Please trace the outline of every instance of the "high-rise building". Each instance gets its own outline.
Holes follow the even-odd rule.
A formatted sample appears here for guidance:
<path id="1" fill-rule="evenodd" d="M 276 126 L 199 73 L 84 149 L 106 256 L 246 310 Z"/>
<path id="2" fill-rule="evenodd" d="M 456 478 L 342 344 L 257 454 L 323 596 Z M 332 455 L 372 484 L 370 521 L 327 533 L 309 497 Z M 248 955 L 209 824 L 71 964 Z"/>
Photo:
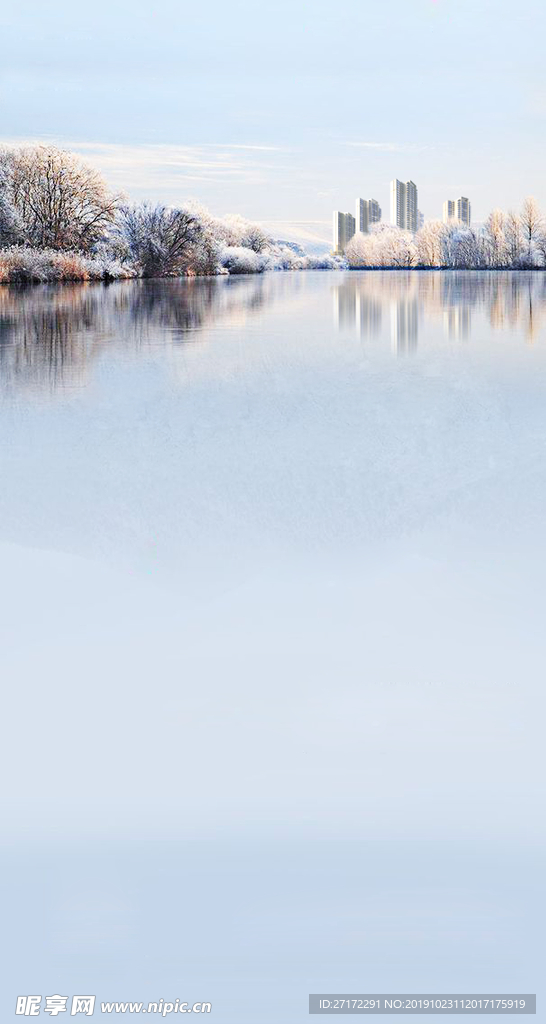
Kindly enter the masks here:
<path id="1" fill-rule="evenodd" d="M 390 208 L 392 224 L 414 233 L 418 230 L 418 189 L 413 181 L 403 182 L 396 179 L 391 182 Z"/>
<path id="2" fill-rule="evenodd" d="M 368 233 L 369 227 L 369 205 L 367 200 L 366 200 L 360 198 L 356 200 L 356 231 L 363 233 Z"/>
<path id="3" fill-rule="evenodd" d="M 443 205 L 443 222 L 447 224 L 448 222 L 456 217 L 456 206 L 455 202 L 450 200 L 446 200 Z"/>
<path id="4" fill-rule="evenodd" d="M 390 185 L 390 216 L 391 224 L 399 226 L 405 226 L 405 185 L 395 178 Z"/>
<path id="5" fill-rule="evenodd" d="M 349 213 L 344 213 L 340 211 L 334 211 L 333 218 L 333 246 L 335 254 L 343 254 L 348 243 L 355 233 L 355 218 Z"/>
<path id="6" fill-rule="evenodd" d="M 418 230 L 421 230 L 423 227 L 425 222 L 425 218 L 423 213 L 419 210 L 418 211 Z"/>
<path id="7" fill-rule="evenodd" d="M 443 205 L 443 219 L 444 223 L 448 223 L 449 221 L 454 219 L 460 221 L 470 227 L 471 219 L 471 205 L 468 197 L 460 197 L 457 201 L 446 200 Z"/>
<path id="8" fill-rule="evenodd" d="M 381 217 L 381 208 L 377 200 L 373 199 L 365 200 L 360 198 L 356 200 L 356 230 L 363 233 L 368 233 L 369 229 L 371 225 L 380 221 Z"/>
<path id="9" fill-rule="evenodd" d="M 466 225 L 470 227 L 471 219 L 471 205 L 469 199 L 466 197 L 460 197 L 456 202 L 456 213 L 457 219 Z"/>
<path id="10" fill-rule="evenodd" d="M 381 222 L 382 211 L 378 201 L 374 199 L 370 199 L 368 202 L 368 215 L 369 225 Z"/>

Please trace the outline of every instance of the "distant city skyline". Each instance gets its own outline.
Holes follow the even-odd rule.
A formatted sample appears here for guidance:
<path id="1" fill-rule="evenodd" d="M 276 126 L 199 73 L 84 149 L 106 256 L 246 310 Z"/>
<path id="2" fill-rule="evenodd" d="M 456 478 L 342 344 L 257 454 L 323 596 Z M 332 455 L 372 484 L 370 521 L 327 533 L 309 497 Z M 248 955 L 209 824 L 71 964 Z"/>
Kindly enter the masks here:
<path id="1" fill-rule="evenodd" d="M 52 6 L 29 0 L 23 5 L 5 5 L 0 18 L 3 46 L 0 80 L 1 142 L 48 141 L 76 151 L 103 173 L 111 186 L 133 197 L 178 204 L 195 198 L 220 215 L 231 211 L 262 222 L 279 234 L 298 233 L 331 239 L 331 210 L 343 209 L 365 190 L 387 210 L 391 178 L 418 183 L 421 209 L 426 218 L 440 217 L 446 196 L 471 196 L 473 220 L 481 223 L 493 208 L 519 209 L 526 195 L 534 195 L 546 210 L 546 94 L 541 53 L 528 45 L 546 32 L 546 4 L 535 0 L 517 8 L 507 1 L 423 0 L 376 5 L 349 0 L 344 11 L 351 28 L 351 40 L 336 34 L 337 16 L 328 0 L 316 0 L 311 8 L 284 0 L 258 8 L 248 0 L 229 5 L 211 0 L 206 8 L 172 0 L 158 0 L 151 6 L 95 0 L 92 19 L 87 8 L 62 0 Z M 357 39 L 366 38 L 366 61 L 358 59 Z M 372 97 L 363 116 L 362 96 Z M 411 94 L 409 107 L 400 100 Z"/>
<path id="2" fill-rule="evenodd" d="M 394 178 L 390 184 L 390 224 L 414 234 L 423 227 L 427 219 L 442 220 L 446 224 L 452 221 L 458 221 L 470 228 L 471 222 L 471 204 L 469 198 L 461 196 L 456 200 L 446 200 L 443 204 L 441 217 L 426 218 L 418 206 L 418 189 L 413 181 L 403 182 Z M 381 222 L 382 211 L 377 200 L 357 198 L 355 205 L 355 215 L 336 210 L 333 215 L 333 251 L 341 255 L 356 232 L 367 234 L 374 223 Z"/>

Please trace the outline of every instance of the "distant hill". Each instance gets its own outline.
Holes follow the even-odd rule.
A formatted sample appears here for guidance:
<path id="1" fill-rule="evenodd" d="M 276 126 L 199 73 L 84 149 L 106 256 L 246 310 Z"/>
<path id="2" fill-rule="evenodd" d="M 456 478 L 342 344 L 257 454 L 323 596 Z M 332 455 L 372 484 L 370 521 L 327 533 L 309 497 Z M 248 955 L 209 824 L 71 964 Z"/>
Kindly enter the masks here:
<path id="1" fill-rule="evenodd" d="M 328 223 L 320 221 L 312 222 L 268 221 L 262 221 L 260 225 L 282 245 L 299 247 L 303 254 L 321 255 L 331 252 L 332 246 L 331 232 Z"/>

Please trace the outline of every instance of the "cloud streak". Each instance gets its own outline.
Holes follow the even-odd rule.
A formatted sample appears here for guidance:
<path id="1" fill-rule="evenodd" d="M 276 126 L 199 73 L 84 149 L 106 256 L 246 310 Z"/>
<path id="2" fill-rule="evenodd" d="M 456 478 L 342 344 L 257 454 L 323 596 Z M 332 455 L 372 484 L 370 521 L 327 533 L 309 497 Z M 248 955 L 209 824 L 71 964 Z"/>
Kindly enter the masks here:
<path id="1" fill-rule="evenodd" d="M 390 152 L 419 152 L 433 148 L 427 145 L 421 145 L 404 143 L 388 142 L 362 141 L 346 141 L 344 144 L 349 147 L 362 148 L 379 151 Z"/>
<path id="2" fill-rule="evenodd" d="M 280 170 L 279 164 L 274 161 L 274 154 L 285 152 L 278 147 L 259 144 L 237 144 L 211 143 L 195 145 L 155 144 L 137 144 L 129 145 L 88 141 L 43 139 L 9 140 L 14 145 L 50 142 L 77 153 L 98 168 L 114 187 L 144 192 L 158 188 L 175 189 L 186 183 L 203 183 L 216 184 L 231 182 L 250 184 L 266 181 L 268 176 Z"/>

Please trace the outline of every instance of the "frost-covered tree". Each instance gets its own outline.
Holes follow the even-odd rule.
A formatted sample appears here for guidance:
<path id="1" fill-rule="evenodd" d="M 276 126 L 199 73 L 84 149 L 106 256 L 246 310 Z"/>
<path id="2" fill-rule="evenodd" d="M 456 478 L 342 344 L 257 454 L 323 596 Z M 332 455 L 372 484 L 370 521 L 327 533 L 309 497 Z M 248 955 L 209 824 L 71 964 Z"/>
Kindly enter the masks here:
<path id="1" fill-rule="evenodd" d="M 387 239 L 388 265 L 400 268 L 410 268 L 416 265 L 418 257 L 416 244 L 411 233 L 394 228 L 389 234 Z"/>
<path id="2" fill-rule="evenodd" d="M 444 250 L 445 248 L 444 244 L 446 232 L 446 226 L 443 222 L 435 220 L 426 221 L 416 237 L 415 242 L 417 249 L 417 261 L 420 266 L 431 267 L 440 267 L 444 265 L 445 254 Z"/>
<path id="3" fill-rule="evenodd" d="M 0 187 L 2 198 L 2 221 L 6 219 L 6 211 L 12 216 L 12 223 L 17 229 L 17 241 L 26 245 L 57 250 L 76 250 L 86 253 L 90 252 L 104 234 L 113 219 L 118 200 L 110 191 L 99 173 L 85 164 L 75 155 L 50 146 L 29 146 L 16 149 L 5 149 L 0 152 Z"/>
<path id="4" fill-rule="evenodd" d="M 274 243 L 274 239 L 265 232 L 261 225 L 250 221 L 240 215 L 230 214 L 223 217 L 216 217 L 207 209 L 199 203 L 192 202 L 187 205 L 187 209 L 198 217 L 209 232 L 220 244 L 230 247 L 243 247 L 258 253 L 266 252 Z"/>
<path id="5" fill-rule="evenodd" d="M 348 243 L 345 254 L 350 266 L 357 267 L 364 267 L 373 265 L 371 261 L 374 249 L 372 236 L 361 232 L 357 232 Z"/>
<path id="6" fill-rule="evenodd" d="M 517 268 L 521 265 L 524 249 L 520 218 L 514 212 L 510 211 L 507 215 L 505 221 L 505 233 L 507 262 L 509 267 Z"/>
<path id="7" fill-rule="evenodd" d="M 538 264 L 543 267 L 546 266 L 546 230 L 542 229 L 535 239 L 534 246 Z"/>
<path id="8" fill-rule="evenodd" d="M 531 196 L 524 200 L 520 217 L 521 226 L 526 252 L 525 251 L 526 260 L 529 266 L 535 265 L 536 261 L 536 243 L 543 231 L 544 225 L 543 218 L 537 202 L 535 198 Z"/>
<path id="9" fill-rule="evenodd" d="M 417 248 L 411 234 L 391 225 L 380 223 L 373 226 L 368 234 L 357 233 L 348 244 L 346 251 L 346 256 L 350 265 L 355 267 L 359 266 L 405 268 L 414 266 L 417 262 Z"/>
<path id="10" fill-rule="evenodd" d="M 485 223 L 483 235 L 484 255 L 486 265 L 491 268 L 502 268 L 507 266 L 508 262 L 508 251 L 506 235 L 506 217 L 502 210 L 496 208 L 490 214 Z"/>
<path id="11" fill-rule="evenodd" d="M 451 222 L 445 226 L 444 245 L 444 266 L 456 269 L 477 269 L 485 265 L 482 237 L 475 229 L 469 228 L 458 222 Z"/>
<path id="12" fill-rule="evenodd" d="M 17 212 L 11 204 L 7 195 L 3 192 L 0 183 L 0 248 L 20 244 L 24 237 L 23 226 Z"/>
<path id="13" fill-rule="evenodd" d="M 226 233 L 231 236 L 231 240 L 228 244 L 238 245 L 252 250 L 257 253 L 263 253 L 268 247 L 272 240 L 262 228 L 258 224 L 251 222 L 240 216 L 236 215 L 227 215 L 222 220 Z"/>
<path id="14" fill-rule="evenodd" d="M 188 209 L 174 209 L 158 204 L 141 203 L 122 207 L 118 214 L 117 229 L 118 238 L 125 247 L 127 256 L 143 277 L 154 277 L 176 275 L 187 273 L 202 273 L 213 272 L 218 262 L 217 246 L 197 214 Z"/>

